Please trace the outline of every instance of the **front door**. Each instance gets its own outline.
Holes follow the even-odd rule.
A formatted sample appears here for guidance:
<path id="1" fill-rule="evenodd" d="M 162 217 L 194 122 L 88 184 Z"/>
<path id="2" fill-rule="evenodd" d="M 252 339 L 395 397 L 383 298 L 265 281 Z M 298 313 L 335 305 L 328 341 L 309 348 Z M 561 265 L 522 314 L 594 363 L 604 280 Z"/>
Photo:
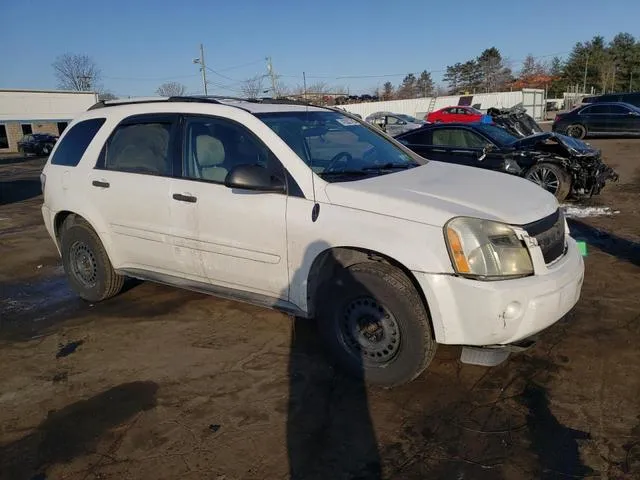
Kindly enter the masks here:
<path id="1" fill-rule="evenodd" d="M 490 142 L 471 130 L 465 127 L 452 127 L 438 128 L 433 130 L 432 135 L 432 159 L 437 160 L 464 165 L 495 170 L 501 170 L 503 161 L 502 156 L 497 152 L 490 152 L 483 159 L 483 149 Z"/>
<path id="2" fill-rule="evenodd" d="M 176 219 L 175 253 L 184 276 L 223 287 L 284 299 L 288 299 L 288 280 L 286 229 L 287 194 L 265 193 L 227 188 L 224 184 L 225 177 L 234 166 L 242 164 L 258 164 L 267 168 L 275 175 L 283 175 L 282 166 L 266 146 L 245 127 L 228 119 L 206 116 L 193 116 L 184 118 L 182 175 L 172 186 L 172 214 Z"/>
<path id="3" fill-rule="evenodd" d="M 609 122 L 607 131 L 611 133 L 631 133 L 640 134 L 640 114 L 630 108 L 620 105 L 609 105 Z"/>
<path id="4" fill-rule="evenodd" d="M 89 175 L 88 193 L 107 227 L 111 238 L 114 256 L 118 261 L 118 268 L 149 270 L 169 274 L 175 274 L 176 264 L 172 250 L 172 221 L 170 213 L 171 200 L 170 195 L 173 171 L 173 145 L 177 131 L 177 116 L 169 114 L 133 116 L 121 122 L 111 135 L 102 151 L 96 166 Z"/>

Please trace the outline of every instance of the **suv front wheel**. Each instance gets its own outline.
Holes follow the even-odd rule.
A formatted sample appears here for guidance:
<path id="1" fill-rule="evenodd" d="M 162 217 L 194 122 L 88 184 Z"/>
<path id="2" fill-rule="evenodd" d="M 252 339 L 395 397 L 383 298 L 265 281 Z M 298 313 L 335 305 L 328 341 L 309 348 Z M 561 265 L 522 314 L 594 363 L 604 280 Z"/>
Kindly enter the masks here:
<path id="1" fill-rule="evenodd" d="M 76 215 L 71 215 L 65 219 L 61 229 L 60 240 L 64 268 L 72 288 L 83 299 L 90 302 L 98 302 L 114 296 L 121 291 L 125 278 L 115 272 L 102 243 L 96 233 L 86 221 Z"/>
<path id="2" fill-rule="evenodd" d="M 391 387 L 409 382 L 419 375 L 430 363 L 436 351 L 436 343 L 433 337 L 430 322 L 422 301 L 413 285 L 403 272 L 386 263 L 360 263 L 342 270 L 340 274 L 329 280 L 321 289 L 318 301 L 318 328 L 333 356 L 341 366 L 351 374 L 364 380 L 368 383 Z"/>

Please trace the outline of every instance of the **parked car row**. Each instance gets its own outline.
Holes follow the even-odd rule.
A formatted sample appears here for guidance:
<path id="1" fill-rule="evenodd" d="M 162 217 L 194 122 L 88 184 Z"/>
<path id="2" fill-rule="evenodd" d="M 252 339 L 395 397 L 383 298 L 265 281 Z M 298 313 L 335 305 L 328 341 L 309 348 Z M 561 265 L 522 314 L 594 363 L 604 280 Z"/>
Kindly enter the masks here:
<path id="1" fill-rule="evenodd" d="M 640 108 L 629 103 L 617 102 L 595 102 L 583 104 L 566 113 L 558 113 L 554 119 L 552 131 L 562 133 L 577 138 L 582 139 L 588 136 L 618 135 L 623 136 L 640 136 Z"/>

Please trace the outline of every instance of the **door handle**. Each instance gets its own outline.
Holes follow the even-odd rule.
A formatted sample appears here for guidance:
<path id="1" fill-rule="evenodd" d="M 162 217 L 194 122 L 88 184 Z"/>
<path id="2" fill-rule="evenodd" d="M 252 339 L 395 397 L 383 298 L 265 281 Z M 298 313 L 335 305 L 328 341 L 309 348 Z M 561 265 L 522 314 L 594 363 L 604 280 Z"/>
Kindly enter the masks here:
<path id="1" fill-rule="evenodd" d="M 109 182 L 94 180 L 93 182 L 92 180 L 92 185 L 96 187 L 104 188 L 108 188 L 110 187 L 110 183 Z"/>
<path id="2" fill-rule="evenodd" d="M 445 153 L 447 151 L 444 149 L 433 148 L 432 151 L 435 152 Z"/>
<path id="3" fill-rule="evenodd" d="M 453 152 L 451 153 L 460 153 L 469 154 L 474 152 L 470 150 L 469 150 L 456 149 L 451 151 Z"/>
<path id="4" fill-rule="evenodd" d="M 196 203 L 197 201 L 197 197 L 189 195 L 180 194 L 176 193 L 178 194 L 173 194 L 173 198 L 174 200 L 186 202 L 191 203 Z"/>

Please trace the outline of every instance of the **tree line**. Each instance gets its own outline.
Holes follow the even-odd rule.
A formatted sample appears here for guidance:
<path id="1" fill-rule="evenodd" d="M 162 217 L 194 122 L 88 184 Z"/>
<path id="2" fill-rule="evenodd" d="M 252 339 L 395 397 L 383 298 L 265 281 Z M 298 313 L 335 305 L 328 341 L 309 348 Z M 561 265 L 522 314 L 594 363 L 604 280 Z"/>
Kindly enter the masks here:
<path id="1" fill-rule="evenodd" d="M 586 42 L 577 42 L 565 60 L 557 56 L 548 61 L 529 55 L 525 58 L 519 70 L 514 73 L 509 62 L 495 46 L 483 50 L 477 57 L 447 66 L 443 78 L 443 85 L 437 87 L 430 72 L 424 69 L 420 74 L 408 73 L 398 86 L 386 81 L 381 89 L 375 89 L 375 96 L 385 100 L 414 98 L 448 94 L 460 94 L 515 90 L 523 88 L 544 88 L 550 98 L 561 96 L 564 91 L 581 91 L 597 93 L 640 90 L 640 40 L 629 33 L 617 33 L 609 43 L 599 34 Z M 88 56 L 67 53 L 56 58 L 52 65 L 60 89 L 98 92 L 101 99 L 116 98 L 102 85 L 102 74 L 96 63 Z M 245 97 L 256 98 L 267 94 L 317 97 L 349 94 L 349 88 L 342 86 L 331 86 L 323 82 L 313 83 L 305 89 L 301 86 L 287 88 L 277 77 L 275 92 L 266 75 L 258 75 L 240 83 L 237 92 Z M 186 86 L 178 82 L 168 82 L 159 85 L 155 93 L 162 96 L 183 95 L 187 90 Z"/>

